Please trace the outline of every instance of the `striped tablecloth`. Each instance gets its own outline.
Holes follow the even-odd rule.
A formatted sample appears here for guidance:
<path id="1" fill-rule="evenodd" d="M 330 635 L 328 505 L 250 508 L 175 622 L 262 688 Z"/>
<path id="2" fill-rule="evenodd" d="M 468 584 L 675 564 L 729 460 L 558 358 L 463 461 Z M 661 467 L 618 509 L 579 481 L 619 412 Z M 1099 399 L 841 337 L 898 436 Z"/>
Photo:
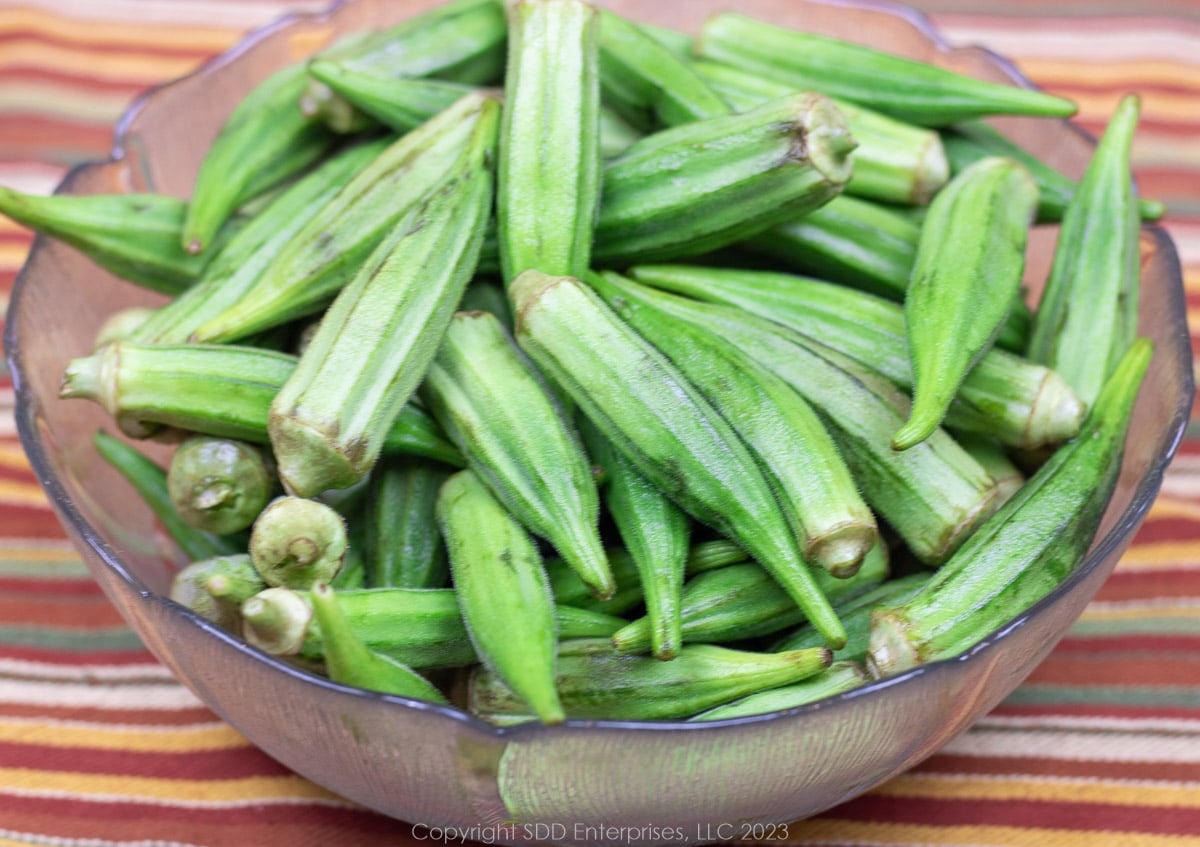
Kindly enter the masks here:
<path id="1" fill-rule="evenodd" d="M 378 847 L 419 843 L 423 833 L 345 802 L 281 768 L 216 718 L 146 652 L 95 586 L 57 524 L 18 446 L 11 419 L 11 383 L 2 383 L 0 420 L 0 845 L 204 845 L 208 847 Z M 1043 845 L 1057 847 L 1176 847 L 1200 844 L 1200 439 L 1186 441 L 1149 519 L 1118 570 L 1064 641 L 1022 687 L 977 726 L 918 768 L 822 816 L 787 826 L 787 843 L 815 845 Z M 0 3 L 0 185 L 49 192 L 70 165 L 107 154 L 114 120 L 144 87 L 181 75 L 233 43 L 246 31 L 286 12 L 320 8 L 313 0 L 5 0 Z M 1184 260 L 1190 309 L 1200 307 L 1200 3 L 1179 0 L 923 0 L 922 6 L 954 44 L 981 43 L 1009 56 L 1036 82 L 1081 104 L 1080 125 L 1098 134 L 1121 92 L 1141 92 L 1145 115 L 1134 148 L 1142 192 L 1168 203 L 1167 223 Z M 0 296 L 6 297 L 31 241 L 28 233 L 0 218 Z"/>

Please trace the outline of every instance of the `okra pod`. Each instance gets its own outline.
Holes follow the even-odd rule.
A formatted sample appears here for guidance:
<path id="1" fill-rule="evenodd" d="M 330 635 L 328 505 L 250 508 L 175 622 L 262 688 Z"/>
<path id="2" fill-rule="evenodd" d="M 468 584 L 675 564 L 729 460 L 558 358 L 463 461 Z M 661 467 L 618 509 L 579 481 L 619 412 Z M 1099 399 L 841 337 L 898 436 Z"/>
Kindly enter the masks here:
<path id="1" fill-rule="evenodd" d="M 167 478 L 168 492 L 177 512 L 185 522 L 200 529 L 220 535 L 229 535 L 249 528 L 276 492 L 277 481 L 272 460 L 259 446 L 238 440 L 205 436 L 192 436 L 177 447 L 170 461 Z"/>
<path id="2" fill-rule="evenodd" d="M 956 433 L 956 439 L 960 444 L 992 477 L 997 483 L 998 497 L 1001 504 L 1007 501 L 1026 481 L 1025 475 L 1007 454 L 1003 446 L 995 439 L 971 433 Z"/>
<path id="3" fill-rule="evenodd" d="M 492 313 L 511 335 L 513 327 L 513 321 L 511 307 L 506 293 L 500 285 L 490 280 L 477 278 L 469 285 L 460 302 L 458 310 L 465 312 L 481 311 Z"/>
<path id="4" fill-rule="evenodd" d="M 686 570 L 686 574 L 690 577 L 700 573 L 729 565 L 743 563 L 749 559 L 744 550 L 734 542 L 727 539 L 716 539 L 695 544 L 689 552 Z"/>
<path id="5" fill-rule="evenodd" d="M 485 221 L 490 214 L 493 194 L 493 159 L 500 104 L 485 99 L 459 162 L 405 214 L 330 306 L 296 368 L 272 401 L 268 429 L 284 488 L 302 496 L 313 496 L 328 488 L 345 487 L 365 477 L 378 458 L 392 423 L 418 387 L 469 281 L 476 269 Z"/>
<path id="6" fill-rule="evenodd" d="M 456 472 L 442 487 L 436 506 L 437 519 L 446 542 L 452 577 L 463 618 L 483 665 L 512 688 L 544 723 L 559 723 L 565 718 L 556 689 L 556 644 L 558 639 L 553 598 L 535 543 L 520 524 L 515 521 L 472 470 Z"/>
<path id="7" fill-rule="evenodd" d="M 238 104 L 207 151 L 199 169 L 181 233 L 180 246 L 189 253 L 200 254 L 209 249 L 219 228 L 238 207 L 256 193 L 304 169 L 325 155 L 337 137 L 321 124 L 308 120 L 297 105 L 308 80 L 304 64 L 295 63 L 275 73 L 259 84 Z M 269 173 L 270 181 L 262 179 Z"/>
<path id="8" fill-rule="evenodd" d="M 309 73 L 373 120 L 401 134 L 414 130 L 430 118 L 444 110 L 465 95 L 476 91 L 477 87 L 443 80 L 419 78 L 398 78 L 388 74 L 371 73 L 348 64 L 329 61 L 315 61 L 309 67 Z"/>
<path id="9" fill-rule="evenodd" d="M 507 5 L 509 33 L 504 114 L 499 144 L 497 216 L 501 268 L 506 285 L 532 267 L 550 274 L 582 274 L 589 265 L 600 186 L 600 159 L 598 146 L 599 82 L 599 16 L 595 8 L 582 0 L 516 0 Z"/>
<path id="10" fill-rule="evenodd" d="M 885 376 L 902 389 L 912 389 L 912 376 L 907 354 L 904 313 L 899 305 L 848 288 L 788 274 L 679 265 L 636 266 L 629 272 L 638 282 L 699 300 L 735 307 L 777 323 L 828 346 Z M 955 429 L 989 435 L 1009 446 L 1028 449 L 1059 444 L 1077 433 L 1084 414 L 1084 405 L 1060 376 L 1048 369 L 995 348 L 984 354 L 964 381 L 948 412 L 947 425 Z"/>
<path id="11" fill-rule="evenodd" d="M 637 566 L 649 626 L 652 653 L 658 658 L 669 659 L 675 656 L 682 641 L 680 626 L 680 601 L 690 540 L 691 519 L 658 488 L 645 478 L 619 450 L 585 418 L 581 418 L 580 428 L 591 459 L 604 470 L 605 481 L 602 491 L 608 512 L 629 555 Z"/>
<path id="12" fill-rule="evenodd" d="M 1023 488 L 969 539 L 916 596 L 904 603 L 877 610 L 871 625 L 868 664 L 876 678 L 898 673 L 918 665 L 957 655 L 1041 599 L 1070 574 L 1089 548 L 1116 483 L 1134 403 L 1154 349 L 1150 339 L 1136 339 L 1096 397 L 1079 437 L 1056 452 L 1029 480 Z"/>
<path id="13" fill-rule="evenodd" d="M 238 553 L 192 562 L 178 571 L 173 577 L 169 593 L 169 598 L 227 631 L 237 633 L 241 627 L 240 603 L 267 587 L 253 566 L 248 554 Z"/>
<path id="14" fill-rule="evenodd" d="M 648 262 L 708 252 L 739 241 L 818 208 L 840 193 L 852 171 L 850 155 L 856 145 L 838 109 L 826 98 L 807 93 L 777 99 L 751 111 L 692 122 L 646 136 L 606 163 L 594 251 L 596 264 L 614 264 L 636 256 Z"/>
<path id="15" fill-rule="evenodd" d="M 1013 160 L 991 157 L 979 161 L 960 174 L 935 198 L 925 221 L 904 306 L 909 355 L 913 379 L 913 405 L 907 421 L 892 437 L 893 448 L 905 451 L 926 438 L 942 423 L 949 405 L 966 376 L 991 345 L 1020 294 L 1027 238 L 1037 207 L 1037 186 L 1024 168 Z"/>
<path id="16" fill-rule="evenodd" d="M 96 333 L 93 345 L 94 352 L 99 350 L 109 343 L 116 341 L 130 339 L 138 330 L 142 326 L 157 313 L 160 309 L 148 307 L 131 307 L 114 313 L 105 319 Z"/>
<path id="17" fill-rule="evenodd" d="M 611 272 L 589 275 L 588 280 L 617 314 L 667 356 L 724 417 L 753 453 L 776 494 L 806 561 L 841 577 L 854 573 L 879 536 L 874 516 L 862 499 L 847 467 L 820 417 L 790 385 L 732 345 L 668 311 L 673 296 L 636 284 Z"/>
<path id="18" fill-rule="evenodd" d="M 67 364 L 59 397 L 89 399 L 101 405 L 130 437 L 144 437 L 149 426 L 164 425 L 203 434 L 239 439 L 258 444 L 268 443 L 269 405 L 296 366 L 296 357 L 274 351 L 230 345 L 145 345 L 117 342 L 90 356 L 75 359 Z M 390 429 L 384 445 L 385 452 L 417 455 L 461 467 L 462 457 L 424 410 L 411 402 L 404 407 Z"/>
<path id="19" fill-rule="evenodd" d="M 366 555 L 367 581 L 373 587 L 436 588 L 445 586 L 448 575 L 444 544 L 436 526 L 435 507 L 438 491 L 449 475 L 448 469 L 431 463 L 386 457 L 377 464 L 369 478 L 370 494 L 366 501 Z"/>
<path id="20" fill-rule="evenodd" d="M 1064 217 L 1046 285 L 1038 307 L 1028 351 L 1030 358 L 1058 371 L 1085 403 L 1090 403 L 1136 336 L 1140 277 L 1139 220 L 1130 171 L 1131 148 L 1139 114 L 1140 100 L 1133 94 L 1122 99 L 1096 149 Z"/>
<path id="21" fill-rule="evenodd" d="M 621 720 L 655 720 L 684 718 L 751 693 L 790 684 L 815 675 L 830 664 L 829 651 L 823 648 L 788 653 L 762 654 L 707 645 L 686 645 L 670 663 L 617 653 L 604 639 L 583 639 L 563 642 L 558 649 L 558 685 L 561 699 L 567 718 Z M 485 718 L 502 720 L 529 714 L 525 704 L 498 676 L 485 670 L 473 673 L 468 694 L 469 709 Z"/>
<path id="22" fill-rule="evenodd" d="M 329 582 L 341 570 L 347 549 L 347 532 L 344 519 L 332 508 L 318 501 L 291 496 L 283 496 L 275 499 L 259 514 L 252 527 L 249 546 L 249 551 L 253 564 L 265 583 L 273 587 L 308 588 L 317 582 Z"/>
<path id="23" fill-rule="evenodd" d="M 841 627 L 803 559 L 794 534 L 760 465 L 733 429 L 669 360 L 628 326 L 586 285 L 569 277 L 550 277 L 532 270 L 522 275 L 509 291 L 517 314 L 517 340 L 538 366 L 571 397 L 585 416 L 652 481 L 688 512 L 737 541 L 777 579 L 836 648 L 845 639 Z"/>
<path id="24" fill-rule="evenodd" d="M 506 508 L 531 532 L 548 540 L 600 599 L 611 596 L 616 588 L 599 535 L 599 497 L 588 457 L 557 400 L 494 316 L 486 312 L 460 312 L 454 316 L 425 378 L 421 395 L 428 409 L 465 458 L 468 465 Z"/>
<path id="25" fill-rule="evenodd" d="M 570 606 L 616 616 L 627 612 L 644 601 L 638 568 L 630 554 L 622 548 L 609 547 L 604 551 L 618 590 L 607 600 L 600 600 L 595 594 L 580 578 L 573 568 L 561 559 L 547 559 L 544 563 L 556 604 L 559 608 Z"/>
<path id="26" fill-rule="evenodd" d="M 712 721 L 743 717 L 791 709 L 858 688 L 870 681 L 860 664 L 848 661 L 835 661 L 830 666 L 817 674 L 793 685 L 785 686 L 745 697 L 700 713 L 687 720 L 691 721 Z"/>
<path id="27" fill-rule="evenodd" d="M 979 80 L 932 65 L 896 56 L 864 46 L 810 33 L 791 30 L 733 12 L 723 12 L 707 19 L 694 45 L 695 55 L 731 65 L 793 86 L 849 100 L 918 125 L 939 126 L 988 115 L 1006 114 L 1066 118 L 1077 112 L 1073 102 L 1038 91 Z"/>

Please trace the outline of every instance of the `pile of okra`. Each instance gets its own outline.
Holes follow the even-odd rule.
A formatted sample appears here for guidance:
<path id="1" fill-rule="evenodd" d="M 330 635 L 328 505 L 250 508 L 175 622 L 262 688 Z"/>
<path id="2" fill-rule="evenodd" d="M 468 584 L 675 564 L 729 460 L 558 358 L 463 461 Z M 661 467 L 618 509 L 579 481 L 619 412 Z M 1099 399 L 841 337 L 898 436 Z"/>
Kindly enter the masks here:
<path id="1" fill-rule="evenodd" d="M 706 19 L 695 37 L 626 19 L 581 0 L 456 0 L 391 28 L 355 34 L 259 83 L 235 109 L 205 154 L 189 201 L 153 194 L 36 198 L 2 190 L 0 211 L 78 248 L 119 277 L 171 296 L 164 306 L 115 314 L 66 368 L 60 396 L 99 402 L 121 436 L 97 431 L 94 444 L 148 502 L 184 557 L 171 597 L 261 649 L 347 685 L 465 708 L 497 724 L 570 719 L 709 720 L 787 709 L 962 652 L 1054 589 L 1084 557 L 1115 484 L 1134 401 L 1153 350 L 1137 333 L 1140 225 L 1163 207 L 1136 199 L 1129 166 L 1139 100 L 1121 100 L 1079 181 L 1051 169 L 984 121 L 999 114 L 1061 121 L 1075 105 L 1037 90 L 990 84 L 878 51 L 727 12 Z M 1035 224 L 1060 228 L 1053 263 L 1035 308 L 1024 286 L 1027 235 Z M 150 460 L 131 438 L 173 444 L 168 468 Z"/>

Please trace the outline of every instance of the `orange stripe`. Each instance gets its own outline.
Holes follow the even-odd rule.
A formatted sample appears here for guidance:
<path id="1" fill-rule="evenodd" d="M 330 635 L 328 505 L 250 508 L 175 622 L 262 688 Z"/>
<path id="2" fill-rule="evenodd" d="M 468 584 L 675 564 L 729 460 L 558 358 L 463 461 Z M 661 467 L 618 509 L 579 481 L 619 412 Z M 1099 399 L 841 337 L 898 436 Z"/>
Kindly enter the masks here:
<path id="1" fill-rule="evenodd" d="M 801 847 L 818 842 L 841 845 L 858 844 L 899 845 L 966 845 L 987 844 L 991 847 L 1183 847 L 1186 842 L 1173 835 L 1153 835 L 1127 832 L 1081 831 L 1027 827 L 913 825 L 867 822 L 824 817 L 786 825 L 786 840 L 772 841 L 772 845 L 795 845 Z"/>
<path id="2" fill-rule="evenodd" d="M 1152 807 L 1165 806 L 1184 808 L 1200 808 L 1200 786 L 1183 784 L 1134 784 L 1098 779 L 1045 778 L 988 776 L 979 777 L 949 776 L 923 773 L 902 775 L 873 790 L 874 795 L 894 797 L 918 797 L 941 800 L 1035 800 L 1040 802 L 1095 803 Z"/>
<path id="3" fill-rule="evenodd" d="M 131 49 L 142 48 L 161 50 L 165 48 L 184 49 L 198 52 L 215 53 L 225 49 L 244 34 L 240 29 L 194 25 L 183 27 L 171 27 L 139 24 L 133 21 L 78 20 L 62 17 L 46 11 L 28 7 L 11 7 L 0 7 L 0 33 L 44 33 L 67 42 L 88 45 L 115 45 Z"/>

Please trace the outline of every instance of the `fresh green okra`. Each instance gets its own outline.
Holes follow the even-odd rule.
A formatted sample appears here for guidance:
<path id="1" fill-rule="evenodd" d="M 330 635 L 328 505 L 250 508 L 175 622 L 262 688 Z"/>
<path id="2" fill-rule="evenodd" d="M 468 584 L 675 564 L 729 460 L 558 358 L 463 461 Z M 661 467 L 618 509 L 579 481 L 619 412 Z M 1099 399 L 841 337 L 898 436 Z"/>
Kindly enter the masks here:
<path id="1" fill-rule="evenodd" d="M 168 489 L 166 470 L 136 449 L 108 433 L 97 431 L 93 437 L 93 444 L 99 455 L 125 478 L 154 514 L 169 536 L 190 561 L 208 560 L 239 553 L 237 543 L 191 526 L 181 518 L 171 501 Z"/>
<path id="2" fill-rule="evenodd" d="M 517 313 L 517 340 L 543 372 L 569 394 L 584 415 L 646 476 L 693 516 L 737 541 L 771 573 L 836 648 L 845 638 L 835 615 L 817 586 L 773 490 L 755 457 L 721 415 L 669 360 L 612 312 L 594 292 L 578 280 L 530 271 L 522 275 L 509 291 Z"/>
<path id="3" fill-rule="evenodd" d="M 693 48 L 697 56 L 725 63 L 798 88 L 842 98 L 921 126 L 940 126 L 988 115 L 1010 114 L 1065 118 L 1076 113 L 1073 102 L 1034 90 L 993 83 L 961 75 L 946 69 L 812 33 L 794 31 L 733 12 L 722 12 L 707 19 Z"/>
<path id="4" fill-rule="evenodd" d="M 434 186 L 446 181 L 446 172 L 458 162 L 465 145 L 480 131 L 480 125 L 494 122 L 497 103 L 492 96 L 482 92 L 465 97 L 417 129 L 394 142 L 359 172 L 294 235 L 249 289 L 236 302 L 192 331 L 192 339 L 197 342 L 227 342 L 320 311 L 358 271 L 385 238 L 427 197 Z"/>
<path id="5" fill-rule="evenodd" d="M 168 466 L 167 485 L 171 501 L 182 519 L 194 527 L 220 535 L 229 535 L 249 528 L 277 491 L 277 482 L 271 457 L 260 446 L 234 439 L 197 435 L 189 438 L 177 447 Z"/>
<path id="6" fill-rule="evenodd" d="M 692 55 L 692 46 L 693 40 L 691 36 L 683 32 L 669 27 L 638 21 L 635 25 L 644 32 L 654 38 L 679 58 L 690 59 Z"/>
<path id="7" fill-rule="evenodd" d="M 1023 488 L 969 539 L 916 596 L 904 603 L 879 609 L 872 619 L 867 661 L 876 678 L 888 676 L 921 664 L 956 656 L 1048 594 L 1071 573 L 1090 547 L 1118 477 L 1134 403 L 1154 348 L 1149 338 L 1136 339 L 1096 397 L 1079 437 L 1056 452 L 1029 480 Z"/>
<path id="8" fill-rule="evenodd" d="M 313 496 L 328 488 L 345 487 L 365 477 L 381 453 L 391 425 L 417 389 L 477 265 L 484 227 L 492 206 L 494 180 L 492 170 L 500 106 L 495 100 L 484 100 L 464 147 L 462 157 L 398 222 L 330 306 L 296 368 L 271 403 L 268 429 L 284 488 L 301 496 Z M 413 167 L 423 167 L 420 157 Z"/>
<path id="9" fill-rule="evenodd" d="M 420 78 L 402 78 L 357 69 L 349 65 L 328 61 L 315 61 L 309 67 L 309 73 L 373 120 L 401 134 L 410 132 L 467 94 L 477 91 L 477 87 L 443 80 Z"/>
<path id="10" fill-rule="evenodd" d="M 1139 307 L 1140 252 L 1139 245 L 1140 224 L 1130 169 L 1131 149 L 1141 103 L 1134 94 L 1121 100 L 1064 215 L 1049 275 L 1036 315 L 1028 350 L 1028 357 L 1059 372 L 1086 404 L 1093 401 L 1107 378 L 1136 336 Z"/>
<path id="11" fill-rule="evenodd" d="M 701 542 L 694 545 L 689 552 L 686 568 L 686 575 L 690 577 L 700 573 L 729 565 L 746 562 L 749 558 L 743 549 L 734 542 L 727 539 L 717 539 L 709 541 Z"/>
<path id="12" fill-rule="evenodd" d="M 1043 223 L 1059 222 L 1077 189 L 1078 182 L 1063 174 L 1019 146 L 989 124 L 977 120 L 946 127 L 941 130 L 942 141 L 953 173 L 958 173 L 978 160 L 991 156 L 1002 156 L 1016 160 L 1026 168 L 1037 183 L 1039 191 L 1038 222 Z M 1165 213 L 1163 203 L 1139 198 L 1138 205 L 1141 220 L 1156 221 Z"/>
<path id="13" fill-rule="evenodd" d="M 856 145 L 838 109 L 826 98 L 807 93 L 774 100 L 751 111 L 693 122 L 648 135 L 605 164 L 599 217 L 596 223 L 594 253 L 596 264 L 616 264 L 634 256 L 646 262 L 708 252 L 743 239 L 817 209 L 839 193 L 852 173 L 851 154 Z"/>
<path id="14" fill-rule="evenodd" d="M 507 6 L 509 33 L 504 115 L 499 145 L 497 219 L 501 269 L 507 286 L 522 272 L 535 267 L 545 273 L 581 275 L 589 265 L 600 187 L 598 46 L 600 22 L 597 10 L 584 0 L 516 0 Z"/>
<path id="15" fill-rule="evenodd" d="M 348 180 L 364 168 L 388 146 L 389 140 L 379 140 L 356 145 L 334 155 L 283 191 L 244 227 L 218 252 L 195 283 L 160 309 L 132 334 L 129 340 L 145 344 L 182 344 L 189 341 L 194 330 L 238 301 L 255 283 L 293 237 L 324 205 L 332 200 Z"/>
<path id="16" fill-rule="evenodd" d="M 997 483 L 998 497 L 1001 504 L 1007 501 L 1026 481 L 1025 475 L 1009 456 L 1002 445 L 996 440 L 976 433 L 960 433 L 955 436 L 960 445 L 988 472 Z"/>
<path id="17" fill-rule="evenodd" d="M 681 636 L 684 643 L 716 643 L 745 640 L 776 633 L 799 624 L 806 619 L 785 591 L 756 563 L 742 563 L 704 572 L 689 579 L 683 589 L 680 602 Z M 888 576 L 889 566 L 886 548 L 878 543 L 865 558 L 862 567 L 851 577 L 837 578 L 818 570 L 814 577 L 827 598 L 838 609 L 848 601 L 872 589 Z M 612 636 L 613 645 L 620 651 L 627 653 L 644 653 L 650 650 L 651 623 L 645 616 L 631 622 Z"/>
<path id="18" fill-rule="evenodd" d="M 801 682 L 751 695 L 700 713 L 687 720 L 692 721 L 712 721 L 751 716 L 792 709 L 861 687 L 871 681 L 860 664 L 849 661 L 834 661 L 829 667 Z"/>
<path id="19" fill-rule="evenodd" d="M 558 651 L 558 682 L 560 698 L 568 719 L 647 720 L 680 719 L 758 691 L 787 685 L 815 675 L 830 664 L 830 652 L 823 648 L 785 653 L 763 654 L 706 645 L 685 645 L 674 660 L 667 662 L 617 653 L 605 639 L 581 639 L 560 643 Z M 469 708 L 486 719 L 504 723 L 528 721 L 528 707 L 497 675 L 481 669 L 472 675 L 468 695 Z"/>
<path id="20" fill-rule="evenodd" d="M 636 24 L 610 11 L 602 10 L 599 43 L 600 81 L 602 97 L 625 119 L 645 132 L 730 113 L 730 107 L 691 66 L 653 36 L 645 32 Z"/>
<path id="21" fill-rule="evenodd" d="M 548 540 L 600 599 L 611 596 L 616 588 L 599 535 L 599 497 L 588 456 L 553 394 L 495 317 L 489 312 L 460 312 L 452 319 L 420 391 L 428 409 L 465 458 L 468 465 L 506 508 L 533 534 Z"/>
<path id="22" fill-rule="evenodd" d="M 315 618 L 323 633 L 325 670 L 331 680 L 387 694 L 430 702 L 447 704 L 446 697 L 426 679 L 397 660 L 372 650 L 360 639 L 340 605 L 335 591 L 326 583 L 318 582 L 312 588 L 310 596 Z"/>
<path id="23" fill-rule="evenodd" d="M 0 187 L 0 213 L 20 224 L 71 246 L 114 275 L 147 289 L 174 296 L 186 290 L 200 277 L 211 257 L 190 255 L 178 244 L 188 206 L 176 198 L 153 194 L 54 195 L 42 196 L 22 193 L 10 188 Z M 238 225 L 231 223 L 221 241 L 229 237 Z"/>
<path id="24" fill-rule="evenodd" d="M 513 327 L 513 321 L 511 305 L 503 288 L 497 283 L 488 279 L 477 278 L 467 288 L 459 305 L 459 311 L 469 312 L 474 311 L 488 312 L 494 315 L 511 335 Z"/>
<path id="25" fill-rule="evenodd" d="M 845 189 L 847 194 L 898 204 L 926 204 L 949 179 L 949 164 L 937 132 L 901 121 L 843 99 L 831 98 L 843 114 L 850 132 L 859 143 L 854 153 L 854 169 Z M 737 110 L 745 110 L 796 91 L 793 86 L 718 62 L 696 60 L 693 68 Z"/>
<path id="26" fill-rule="evenodd" d="M 263 190 L 303 170 L 324 156 L 337 137 L 321 124 L 307 120 L 297 104 L 308 80 L 304 64 L 295 63 L 275 73 L 256 86 L 236 107 L 209 148 L 199 168 L 180 238 L 180 247 L 193 255 L 210 250 L 218 229 L 241 204 Z"/>
<path id="27" fill-rule="evenodd" d="M 965 377 L 991 345 L 1020 294 L 1027 238 L 1037 209 L 1037 186 L 1024 168 L 1011 159 L 992 157 L 980 160 L 954 178 L 935 198 L 924 224 L 904 308 L 913 386 L 910 417 L 891 439 L 894 449 L 906 450 L 930 436 L 942 422 Z"/>
<path id="28" fill-rule="evenodd" d="M 173 578 L 169 594 L 169 598 L 227 631 L 237 633 L 241 628 L 240 603 L 267 587 L 253 566 L 248 554 L 236 553 L 192 562 L 177 572 Z"/>
<path id="29" fill-rule="evenodd" d="M 618 589 L 611 597 L 601 601 L 595 594 L 580 578 L 573 568 L 561 559 L 547 559 L 544 564 L 555 600 L 558 607 L 570 606 L 617 616 L 625 613 L 644 602 L 638 567 L 629 553 L 622 548 L 610 547 L 604 551 Z"/>
<path id="30" fill-rule="evenodd" d="M 631 276 L 640 283 L 704 301 L 734 307 L 775 322 L 818 341 L 876 371 L 904 390 L 912 388 L 912 376 L 908 360 L 904 315 L 901 306 L 863 292 L 789 274 L 681 265 L 648 265 L 631 268 Z M 1084 414 L 1084 405 L 1060 376 L 1051 370 L 995 348 L 985 353 L 964 381 L 948 413 L 946 424 L 954 429 L 992 436 L 1008 446 L 1029 449 L 1059 444 L 1077 433 Z"/>
<path id="31" fill-rule="evenodd" d="M 181 344 L 177 345 L 143 345 L 116 341 L 95 354 L 70 361 L 65 370 L 59 397 L 89 399 L 101 405 L 114 419 L 121 430 L 132 437 L 146 437 L 153 426 L 164 425 L 202 434 L 233 438 L 260 444 L 268 443 L 267 426 L 271 402 L 296 366 L 296 357 L 274 351 L 230 345 Z M 384 452 L 417 455 L 461 467 L 462 457 L 424 410 L 411 402 L 405 406 L 393 424 L 384 445 Z"/>
<path id="32" fill-rule="evenodd" d="M 605 480 L 602 491 L 604 502 L 627 552 L 637 566 L 650 631 L 652 652 L 658 659 L 669 659 L 675 656 L 682 642 L 680 623 L 680 601 L 689 547 L 692 520 L 656 486 L 644 477 L 621 452 L 585 418 L 580 419 L 580 429 L 592 460 L 604 470 Z"/>
<path id="33" fill-rule="evenodd" d="M 151 307 L 130 307 L 114 313 L 105 319 L 97 331 L 93 344 L 93 351 L 98 351 L 109 343 L 132 338 L 143 325 L 161 310 Z"/>
<path id="34" fill-rule="evenodd" d="M 506 510 L 471 469 L 458 472 L 444 484 L 438 498 L 436 513 L 447 547 L 454 586 L 466 627 L 483 665 L 517 693 L 523 704 L 545 723 L 559 723 L 565 718 L 556 688 L 556 646 L 558 639 L 553 596 L 534 540 Z"/>
<path id="35" fill-rule="evenodd" d="M 253 523 L 250 540 L 249 551 L 255 568 L 266 583 L 272 587 L 307 588 L 317 582 L 327 582 L 334 578 L 343 566 L 347 547 L 347 532 L 344 519 L 332 508 L 319 501 L 292 496 L 281 496 L 270 502 Z"/>
<path id="36" fill-rule="evenodd" d="M 806 561 L 840 577 L 853 574 L 879 537 L 874 516 L 862 499 L 847 467 L 820 417 L 792 387 L 731 344 L 660 307 L 668 305 L 673 296 L 633 283 L 612 272 L 588 275 L 587 281 L 618 315 L 666 355 L 723 416 L 755 456 L 776 493 Z"/>
<path id="37" fill-rule="evenodd" d="M 920 560 L 932 564 L 943 561 L 996 507 L 996 484 L 986 471 L 947 434 L 939 429 L 931 439 L 905 452 L 891 450 L 890 439 L 907 414 L 910 402 L 889 380 L 867 367 L 806 336 L 745 311 L 731 307 L 693 301 L 674 295 L 658 302 L 672 313 L 730 342 L 783 379 L 807 399 L 822 416 L 869 506 L 892 526 Z M 746 539 L 725 532 L 754 555 Z"/>
<path id="38" fill-rule="evenodd" d="M 367 582 L 373 587 L 438 588 L 446 584 L 448 570 L 442 538 L 436 527 L 435 506 L 438 491 L 449 475 L 449 469 L 442 465 L 405 458 L 385 457 L 377 463 L 369 478 L 370 494 L 365 503 Z"/>

